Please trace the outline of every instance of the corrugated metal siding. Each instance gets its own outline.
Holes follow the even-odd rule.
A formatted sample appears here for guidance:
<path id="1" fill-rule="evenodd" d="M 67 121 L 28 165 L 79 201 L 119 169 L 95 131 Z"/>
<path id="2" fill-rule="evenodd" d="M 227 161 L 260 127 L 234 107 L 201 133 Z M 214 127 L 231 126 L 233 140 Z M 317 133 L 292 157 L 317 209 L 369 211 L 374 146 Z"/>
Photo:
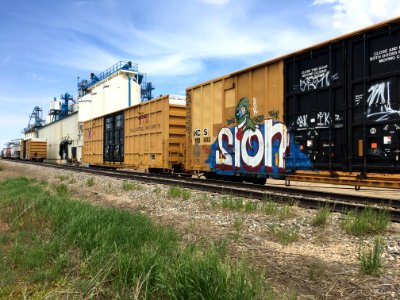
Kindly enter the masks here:
<path id="1" fill-rule="evenodd" d="M 283 73 L 283 61 L 278 61 L 269 65 L 264 65 L 230 76 L 221 77 L 187 89 L 187 125 L 188 133 L 186 159 L 186 168 L 189 170 L 209 171 L 210 167 L 206 162 L 210 153 L 210 146 L 217 138 L 220 130 L 224 127 L 231 126 L 228 121 L 235 117 L 235 109 L 241 98 L 247 98 L 249 101 L 249 107 L 252 116 L 257 115 L 262 115 L 266 118 L 272 118 L 276 120 L 282 121 L 283 115 L 283 96 L 284 92 Z"/>
<path id="2" fill-rule="evenodd" d="M 104 124 L 103 116 L 95 119 L 84 122 L 83 129 L 84 138 L 83 155 L 83 163 L 88 164 L 103 164 L 103 127 L 104 129 L 103 122 Z"/>
<path id="3" fill-rule="evenodd" d="M 26 155 L 26 159 L 31 160 L 42 160 L 46 159 L 47 151 L 47 143 L 48 142 L 39 140 L 31 139 L 30 139 L 25 141 L 26 145 L 25 147 Z"/>
<path id="4" fill-rule="evenodd" d="M 84 123 L 84 133 L 85 137 L 84 148 L 84 162 L 97 165 L 108 165 L 118 167 L 145 169 L 175 169 L 184 164 L 184 153 L 186 115 L 185 105 L 170 104 L 169 96 L 167 95 L 129 108 L 112 115 L 101 117 Z M 124 138 L 119 141 L 119 147 L 123 147 L 123 159 L 111 161 L 103 158 L 104 119 L 124 114 Z"/>
<path id="5" fill-rule="evenodd" d="M 151 169 L 170 169 L 177 164 L 183 164 L 183 146 L 185 138 L 185 106 L 175 105 L 169 105 L 169 96 L 165 96 L 141 104 L 125 111 L 126 119 L 125 160 L 125 164 L 136 168 Z"/>

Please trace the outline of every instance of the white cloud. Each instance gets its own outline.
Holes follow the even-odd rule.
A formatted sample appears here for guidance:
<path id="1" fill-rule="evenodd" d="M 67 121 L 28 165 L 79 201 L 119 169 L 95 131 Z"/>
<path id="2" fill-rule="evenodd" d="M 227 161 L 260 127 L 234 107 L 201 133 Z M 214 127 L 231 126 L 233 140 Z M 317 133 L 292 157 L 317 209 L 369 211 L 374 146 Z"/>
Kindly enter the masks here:
<path id="1" fill-rule="evenodd" d="M 332 27 L 342 33 L 344 33 L 380 22 L 392 18 L 397 17 L 400 13 L 400 2 L 397 0 L 378 0 L 380 1 L 372 0 L 315 0 L 313 3 L 314 6 L 323 5 L 331 5 L 331 12 L 327 15 L 320 15 L 318 19 L 321 25 Z"/>
<path id="2" fill-rule="evenodd" d="M 217 6 L 221 6 L 229 3 L 230 0 L 201 0 L 199 1 L 205 4 L 213 5 Z"/>

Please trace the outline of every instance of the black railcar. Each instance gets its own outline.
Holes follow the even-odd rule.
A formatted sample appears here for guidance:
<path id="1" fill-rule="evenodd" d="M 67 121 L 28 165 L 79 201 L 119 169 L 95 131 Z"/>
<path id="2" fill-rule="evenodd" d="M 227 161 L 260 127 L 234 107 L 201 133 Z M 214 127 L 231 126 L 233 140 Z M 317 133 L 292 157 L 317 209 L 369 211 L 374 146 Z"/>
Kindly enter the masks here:
<path id="1" fill-rule="evenodd" d="M 285 58 L 284 76 L 285 80 L 284 120 L 297 143 L 304 152 L 308 153 L 313 166 L 316 170 L 340 170 L 350 172 L 400 172 L 400 19 L 389 23 L 352 34 Z"/>

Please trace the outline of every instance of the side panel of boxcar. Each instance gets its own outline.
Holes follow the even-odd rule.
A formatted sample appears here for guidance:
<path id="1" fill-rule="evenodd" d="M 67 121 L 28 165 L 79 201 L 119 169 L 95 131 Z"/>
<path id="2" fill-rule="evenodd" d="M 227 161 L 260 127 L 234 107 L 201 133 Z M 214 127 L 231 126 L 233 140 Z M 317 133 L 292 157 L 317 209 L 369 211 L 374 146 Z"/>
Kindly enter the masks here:
<path id="1" fill-rule="evenodd" d="M 83 160 L 83 164 L 103 164 L 103 141 L 104 135 L 103 137 L 104 132 L 103 127 L 104 121 L 104 117 L 98 117 L 98 118 L 84 122 L 83 128 L 84 132 Z"/>
<path id="2" fill-rule="evenodd" d="M 33 138 L 24 141 L 25 145 L 26 152 L 26 156 L 25 157 L 27 160 L 42 161 L 46 159 L 47 151 L 47 143 L 46 139 L 37 138 Z"/>
<path id="3" fill-rule="evenodd" d="M 242 176 L 265 177 L 285 173 L 285 156 L 290 150 L 297 159 L 295 164 L 307 169 L 310 165 L 308 157 L 302 154 L 297 147 L 291 147 L 286 125 L 282 123 L 284 86 L 283 79 L 283 61 L 279 60 L 272 63 L 254 67 L 243 71 L 192 87 L 187 89 L 188 114 L 187 119 L 188 140 L 187 155 L 187 169 L 193 171 L 210 172 L 225 176 Z"/>
<path id="4" fill-rule="evenodd" d="M 112 114 L 97 118 L 84 123 L 85 140 L 84 145 L 84 163 L 115 168 L 130 168 L 163 171 L 182 171 L 184 163 L 185 119 L 185 101 L 166 95 Z"/>
<path id="5" fill-rule="evenodd" d="M 141 104 L 127 110 L 126 109 L 125 124 L 125 164 L 136 168 L 161 171 L 182 171 L 183 162 L 184 156 L 183 145 L 185 141 L 185 109 L 184 102 L 180 105 L 170 104 L 170 100 L 169 96 L 164 96 Z"/>
<path id="6" fill-rule="evenodd" d="M 310 158 L 313 168 L 319 170 L 334 170 L 370 172 L 382 171 L 383 172 L 400 170 L 399 156 L 400 108 L 400 25 L 389 24 L 383 27 L 357 34 L 287 58 L 285 60 L 285 121 L 296 144 Z M 287 166 L 297 170 L 295 162 L 288 157 Z"/>

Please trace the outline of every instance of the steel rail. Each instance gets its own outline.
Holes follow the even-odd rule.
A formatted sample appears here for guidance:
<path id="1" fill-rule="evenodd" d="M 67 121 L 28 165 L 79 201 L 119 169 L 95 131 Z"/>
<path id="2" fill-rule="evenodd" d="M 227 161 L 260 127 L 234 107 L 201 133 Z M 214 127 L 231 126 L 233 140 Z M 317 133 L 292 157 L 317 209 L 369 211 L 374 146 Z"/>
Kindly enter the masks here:
<path id="1" fill-rule="evenodd" d="M 357 210 L 369 207 L 374 210 L 378 211 L 384 209 L 388 211 L 391 217 L 392 221 L 400 222 L 400 202 L 399 200 L 361 195 L 356 195 L 340 194 L 327 191 L 318 191 L 298 189 L 289 187 L 265 185 L 258 185 L 247 183 L 216 180 L 208 180 L 176 176 L 138 172 L 114 170 L 107 170 L 77 166 L 55 164 L 43 163 L 39 163 L 40 166 L 56 168 L 75 171 L 121 179 L 130 180 L 135 180 L 146 183 L 174 185 L 192 189 L 223 194 L 227 194 L 238 197 L 253 198 L 261 200 L 271 199 L 283 203 L 295 203 L 301 207 L 312 208 L 319 208 L 327 205 L 331 210 L 339 212 L 345 212 L 351 210 Z M 25 161 L 19 161 L 25 163 L 30 163 Z"/>

